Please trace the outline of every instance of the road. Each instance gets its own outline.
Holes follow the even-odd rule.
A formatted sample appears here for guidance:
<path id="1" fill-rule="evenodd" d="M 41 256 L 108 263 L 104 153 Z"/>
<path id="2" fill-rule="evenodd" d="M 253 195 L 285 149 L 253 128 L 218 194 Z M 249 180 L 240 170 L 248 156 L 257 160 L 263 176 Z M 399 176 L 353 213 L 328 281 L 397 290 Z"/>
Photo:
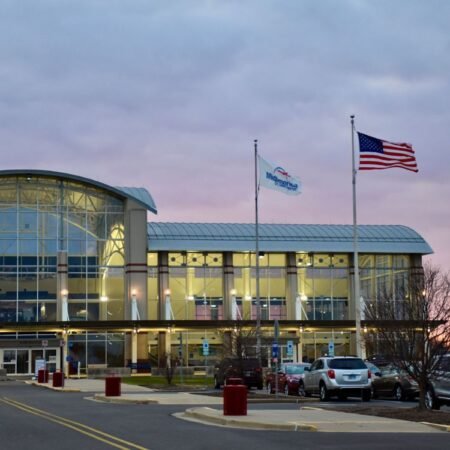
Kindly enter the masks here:
<path id="1" fill-rule="evenodd" d="M 0 382 L 0 449 L 28 450 L 55 449 L 61 450 L 131 449 L 169 450 L 174 449 L 187 450 L 256 449 L 260 450 L 287 449 L 393 449 L 442 449 L 448 446 L 449 434 L 393 434 L 377 433 L 375 439 L 372 435 L 357 433 L 332 433 L 252 431 L 211 426 L 175 419 L 171 414 L 185 410 L 183 406 L 149 404 L 145 405 L 124 405 L 96 402 L 86 399 L 86 393 L 61 393 L 26 385 L 20 382 Z M 272 404 L 249 405 L 255 409 L 263 408 L 270 409 L 290 408 L 295 411 L 297 404 Z"/>

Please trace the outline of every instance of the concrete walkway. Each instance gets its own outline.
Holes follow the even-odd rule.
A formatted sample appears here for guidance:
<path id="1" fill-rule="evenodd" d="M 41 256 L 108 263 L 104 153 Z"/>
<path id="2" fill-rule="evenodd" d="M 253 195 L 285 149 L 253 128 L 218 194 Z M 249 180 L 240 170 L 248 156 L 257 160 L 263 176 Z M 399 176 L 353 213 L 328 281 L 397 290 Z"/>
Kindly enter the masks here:
<path id="1" fill-rule="evenodd" d="M 302 408 L 294 411 L 280 410 L 249 410 L 247 416 L 224 416 L 222 410 L 205 407 L 187 409 L 184 413 L 176 414 L 177 418 L 230 427 L 294 431 L 343 432 L 360 432 L 407 433 L 438 433 L 446 430 L 421 423 L 341 412 L 314 408 Z"/>

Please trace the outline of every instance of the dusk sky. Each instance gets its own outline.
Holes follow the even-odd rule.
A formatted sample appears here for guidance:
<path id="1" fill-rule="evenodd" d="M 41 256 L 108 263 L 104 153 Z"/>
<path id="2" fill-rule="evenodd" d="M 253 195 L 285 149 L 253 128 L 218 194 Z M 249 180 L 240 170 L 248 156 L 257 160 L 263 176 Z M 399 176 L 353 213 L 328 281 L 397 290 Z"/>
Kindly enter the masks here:
<path id="1" fill-rule="evenodd" d="M 112 185 L 145 187 L 152 193 L 160 213 L 149 220 L 177 222 L 254 222 L 254 179 L 253 140 L 258 138 L 260 155 L 301 178 L 304 193 L 295 197 L 265 189 L 260 194 L 260 222 L 268 223 L 352 224 L 351 145 L 350 114 L 355 114 L 356 130 L 391 141 L 413 143 L 420 173 L 396 169 L 358 173 L 358 224 L 403 224 L 418 231 L 436 252 L 429 260 L 446 270 L 450 270 L 450 174 L 450 35 L 449 30 L 450 2 L 446 0 L 196 0 L 185 1 L 153 0 L 0 0 L 0 140 L 2 147 L 2 169 L 44 169 L 71 173 Z"/>

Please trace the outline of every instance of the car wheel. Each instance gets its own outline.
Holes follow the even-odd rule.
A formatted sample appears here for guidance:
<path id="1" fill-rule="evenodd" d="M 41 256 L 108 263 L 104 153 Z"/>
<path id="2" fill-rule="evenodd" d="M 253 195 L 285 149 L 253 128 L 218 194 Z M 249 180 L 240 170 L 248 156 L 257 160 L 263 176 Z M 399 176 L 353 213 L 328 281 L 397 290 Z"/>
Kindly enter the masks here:
<path id="1" fill-rule="evenodd" d="M 299 384 L 298 391 L 298 395 L 301 397 L 306 397 L 307 395 L 305 391 L 304 385 L 301 381 Z"/>
<path id="2" fill-rule="evenodd" d="M 435 397 L 434 392 L 431 388 L 427 388 L 427 389 L 425 393 L 425 407 L 429 410 L 439 410 L 440 408 L 440 404 L 437 398 Z"/>
<path id="3" fill-rule="evenodd" d="M 287 383 L 286 383 L 284 387 L 284 393 L 287 397 L 289 394 L 289 387 Z"/>
<path id="4" fill-rule="evenodd" d="M 365 389 L 362 391 L 362 395 L 361 397 L 363 402 L 369 402 L 371 399 L 371 393 L 370 389 Z"/>
<path id="5" fill-rule="evenodd" d="M 402 385 L 397 384 L 394 388 L 394 392 L 393 393 L 394 399 L 398 401 L 402 401 L 405 399 L 405 395 L 404 391 L 401 386 Z"/>
<path id="6" fill-rule="evenodd" d="M 325 401 L 329 400 L 329 396 L 328 391 L 324 383 L 321 383 L 319 387 L 319 393 L 320 401 Z"/>
<path id="7" fill-rule="evenodd" d="M 270 382 L 268 382 L 266 387 L 267 391 L 268 394 L 272 394 L 272 386 Z"/>

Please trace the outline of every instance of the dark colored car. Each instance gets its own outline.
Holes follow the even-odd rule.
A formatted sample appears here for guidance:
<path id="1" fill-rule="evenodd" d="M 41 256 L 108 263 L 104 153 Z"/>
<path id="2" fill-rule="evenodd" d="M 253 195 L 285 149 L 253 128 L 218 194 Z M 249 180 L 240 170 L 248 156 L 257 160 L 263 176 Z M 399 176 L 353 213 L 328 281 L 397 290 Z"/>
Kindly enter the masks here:
<path id="1" fill-rule="evenodd" d="M 312 365 L 308 363 L 284 363 L 280 365 L 278 373 L 278 392 L 283 392 L 287 395 L 292 394 L 302 396 L 304 396 L 304 385 L 303 380 L 306 366 L 308 368 Z M 266 376 L 266 387 L 269 394 L 275 392 L 276 386 L 276 372 L 269 372 Z"/>
<path id="2" fill-rule="evenodd" d="M 430 379 L 429 384 L 427 387 L 425 395 L 425 406 L 429 409 L 439 410 L 442 405 L 450 406 L 450 353 L 445 355 L 444 355 L 437 370 Z"/>
<path id="3" fill-rule="evenodd" d="M 372 384 L 372 395 L 374 399 L 379 396 L 392 397 L 396 400 L 401 401 L 399 400 L 412 399 L 419 395 L 418 383 L 410 377 L 407 372 L 404 371 L 391 364 L 380 369 L 380 376 L 373 379 Z"/>
<path id="4" fill-rule="evenodd" d="M 217 389 L 227 384 L 227 378 L 241 378 L 246 386 L 249 388 L 255 387 L 258 389 L 263 389 L 263 382 L 262 369 L 257 358 L 248 358 L 244 359 L 234 358 L 224 358 L 219 364 L 215 366 L 214 381 L 215 388 Z"/>

